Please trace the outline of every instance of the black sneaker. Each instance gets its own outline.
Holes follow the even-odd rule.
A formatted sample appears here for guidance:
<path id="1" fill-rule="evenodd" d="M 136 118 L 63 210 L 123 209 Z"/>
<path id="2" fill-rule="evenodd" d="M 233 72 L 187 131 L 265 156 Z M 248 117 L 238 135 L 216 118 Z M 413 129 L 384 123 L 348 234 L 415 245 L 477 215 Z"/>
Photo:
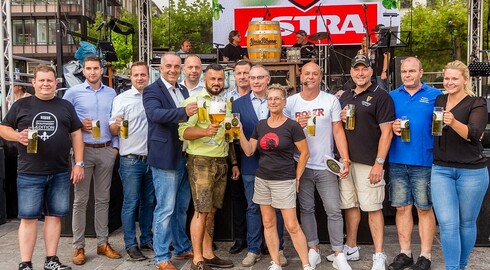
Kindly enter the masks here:
<path id="1" fill-rule="evenodd" d="M 33 270 L 32 263 L 27 263 L 23 262 L 19 264 L 19 268 L 17 269 L 22 270 Z"/>
<path id="2" fill-rule="evenodd" d="M 394 258 L 392 263 L 389 265 L 388 269 L 391 270 L 401 270 L 413 265 L 414 264 L 413 257 L 409 257 L 405 254 L 404 253 L 400 253 Z"/>
<path id="3" fill-rule="evenodd" d="M 45 262 L 44 266 L 44 270 L 70 270 L 73 269 L 69 266 L 64 265 L 60 262 L 58 257 L 57 256 L 53 256 L 50 260 Z"/>
<path id="4" fill-rule="evenodd" d="M 431 268 L 431 261 L 424 257 L 425 256 L 420 256 L 415 264 L 408 269 L 413 270 L 427 270 Z"/>
<path id="5" fill-rule="evenodd" d="M 140 246 L 140 250 L 143 251 L 154 251 L 152 243 L 147 243 L 149 244 L 142 245 Z"/>

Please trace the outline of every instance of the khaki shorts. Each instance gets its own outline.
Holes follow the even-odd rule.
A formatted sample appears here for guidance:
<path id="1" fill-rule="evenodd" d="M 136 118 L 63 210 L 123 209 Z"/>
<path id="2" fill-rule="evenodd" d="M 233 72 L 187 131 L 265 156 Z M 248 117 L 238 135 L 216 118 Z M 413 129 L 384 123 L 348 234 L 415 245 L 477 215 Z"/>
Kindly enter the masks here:
<path id="1" fill-rule="evenodd" d="M 227 180 L 227 163 L 225 157 L 210 157 L 193 155 L 189 155 L 187 161 L 187 167 L 194 206 L 195 211 L 200 212 L 210 212 L 214 208 L 221 208 L 223 203 Z"/>
<path id="2" fill-rule="evenodd" d="M 265 180 L 255 176 L 254 193 L 253 198 L 253 202 L 259 205 L 270 205 L 277 209 L 289 209 L 296 208 L 296 179 L 288 180 Z"/>
<path id="3" fill-rule="evenodd" d="M 383 179 L 375 185 L 371 184 L 369 180 L 369 176 L 372 166 L 353 162 L 350 167 L 350 172 L 347 179 L 340 179 L 340 187 L 341 209 L 347 209 L 355 207 L 359 207 L 366 212 L 379 210 L 383 208 L 382 204 L 385 197 L 385 180 Z"/>

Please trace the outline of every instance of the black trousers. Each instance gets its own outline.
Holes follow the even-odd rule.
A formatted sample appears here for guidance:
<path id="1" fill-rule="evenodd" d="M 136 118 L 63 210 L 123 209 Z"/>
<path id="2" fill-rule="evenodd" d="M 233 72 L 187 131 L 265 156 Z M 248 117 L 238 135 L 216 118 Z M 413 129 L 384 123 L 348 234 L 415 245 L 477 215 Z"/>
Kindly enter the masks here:
<path id="1" fill-rule="evenodd" d="M 231 177 L 232 167 L 229 163 L 228 178 L 228 184 L 230 188 L 233 210 L 233 239 L 242 239 L 246 241 L 247 237 L 246 215 L 247 205 L 244 188 L 243 181 L 240 174 L 239 180 L 232 180 Z M 240 156 L 241 150 L 239 144 L 234 143 L 235 151 L 237 156 L 238 164 L 240 164 Z"/>

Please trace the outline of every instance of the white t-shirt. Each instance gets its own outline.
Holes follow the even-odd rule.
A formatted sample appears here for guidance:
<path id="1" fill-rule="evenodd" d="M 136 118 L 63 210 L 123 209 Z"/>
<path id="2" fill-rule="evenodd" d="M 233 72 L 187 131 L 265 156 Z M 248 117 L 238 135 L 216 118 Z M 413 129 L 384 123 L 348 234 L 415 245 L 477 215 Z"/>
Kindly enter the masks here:
<path id="1" fill-rule="evenodd" d="M 334 95 L 321 91 L 319 94 L 314 100 L 308 101 L 304 100 L 299 93 L 289 97 L 285 108 L 284 109 L 284 114 L 291 119 L 295 119 L 303 114 L 307 116 L 310 112 L 316 115 L 316 127 L 315 136 L 307 136 L 307 141 L 310 153 L 310 155 L 306 167 L 310 169 L 319 170 L 325 170 L 324 157 L 326 155 L 333 157 L 333 138 L 332 123 L 342 120 L 340 118 L 341 107 L 338 100 Z M 299 154 L 295 152 L 295 159 L 298 160 Z"/>

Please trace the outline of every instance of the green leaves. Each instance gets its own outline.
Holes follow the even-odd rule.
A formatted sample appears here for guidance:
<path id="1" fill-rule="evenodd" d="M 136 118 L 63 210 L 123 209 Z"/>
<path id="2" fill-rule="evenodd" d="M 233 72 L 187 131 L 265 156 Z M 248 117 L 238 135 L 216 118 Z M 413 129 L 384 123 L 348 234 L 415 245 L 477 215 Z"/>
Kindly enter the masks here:
<path id="1" fill-rule="evenodd" d="M 400 7 L 400 1 L 402 0 L 382 0 L 382 6 L 387 9 L 399 9 Z"/>

